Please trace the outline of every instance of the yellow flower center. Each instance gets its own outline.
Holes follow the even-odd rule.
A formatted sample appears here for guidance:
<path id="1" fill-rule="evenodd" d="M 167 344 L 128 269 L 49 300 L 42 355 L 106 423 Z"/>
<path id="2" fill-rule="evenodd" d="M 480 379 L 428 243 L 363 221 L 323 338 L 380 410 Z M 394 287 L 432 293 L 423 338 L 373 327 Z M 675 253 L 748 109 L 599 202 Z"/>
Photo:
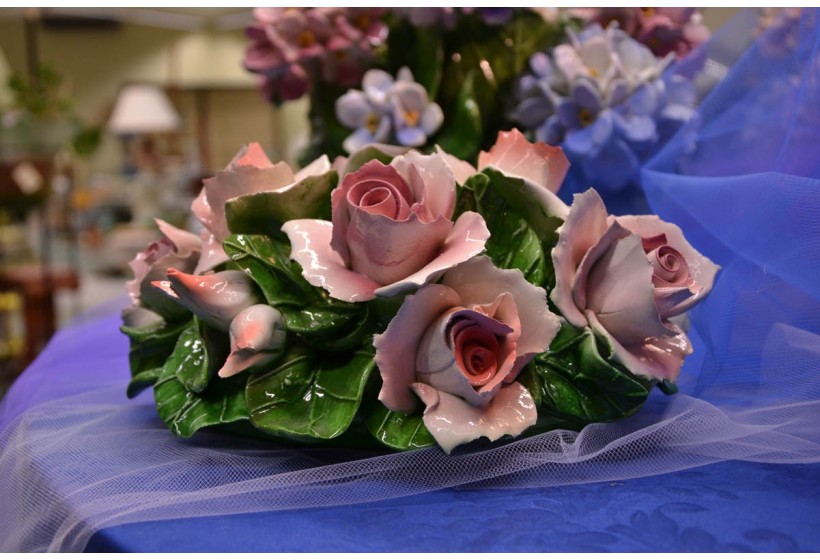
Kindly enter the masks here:
<path id="1" fill-rule="evenodd" d="M 652 17 L 655 13 L 655 8 L 651 7 L 642 7 L 644 8 L 640 8 L 640 10 L 643 16 L 647 18 Z"/>
<path id="2" fill-rule="evenodd" d="M 416 127 L 420 119 L 420 115 L 419 112 L 415 110 L 409 111 L 404 111 L 404 119 L 407 124 L 411 127 Z"/>
<path id="3" fill-rule="evenodd" d="M 375 134 L 379 124 L 380 118 L 374 113 L 370 113 L 367 117 L 365 121 L 365 127 L 372 133 L 370 134 Z"/>
<path id="4" fill-rule="evenodd" d="M 302 48 L 306 48 L 314 45 L 316 41 L 315 36 L 311 31 L 307 30 L 303 30 L 298 34 L 297 41 L 298 45 Z"/>
<path id="5" fill-rule="evenodd" d="M 588 71 L 590 77 L 594 78 L 598 78 L 599 74 L 598 70 L 593 67 L 587 67 L 587 71 Z"/>
<path id="6" fill-rule="evenodd" d="M 586 127 L 594 121 L 594 117 L 590 111 L 584 108 L 581 108 L 578 113 L 579 120 L 582 127 Z"/>

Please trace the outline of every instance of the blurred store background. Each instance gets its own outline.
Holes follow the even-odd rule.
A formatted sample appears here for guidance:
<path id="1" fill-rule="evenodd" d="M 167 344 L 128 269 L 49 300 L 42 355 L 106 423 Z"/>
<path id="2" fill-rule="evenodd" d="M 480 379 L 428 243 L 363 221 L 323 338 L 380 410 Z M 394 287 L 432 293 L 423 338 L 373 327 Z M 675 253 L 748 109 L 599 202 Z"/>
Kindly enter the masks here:
<path id="1" fill-rule="evenodd" d="M 308 142 L 307 101 L 290 102 L 276 109 L 260 96 L 255 76 L 245 71 L 241 64 L 248 42 L 243 30 L 253 17 L 250 8 L 112 9 L 0 8 L 0 275 L 0 393 L 38 353 L 55 329 L 124 294 L 123 286 L 129 275 L 127 262 L 155 238 L 154 216 L 184 226 L 191 201 L 200 188 L 202 178 L 225 166 L 244 143 L 259 141 L 271 158 L 295 164 L 300 148 Z M 713 31 L 729 19 L 735 9 L 704 9 L 704 21 Z"/>

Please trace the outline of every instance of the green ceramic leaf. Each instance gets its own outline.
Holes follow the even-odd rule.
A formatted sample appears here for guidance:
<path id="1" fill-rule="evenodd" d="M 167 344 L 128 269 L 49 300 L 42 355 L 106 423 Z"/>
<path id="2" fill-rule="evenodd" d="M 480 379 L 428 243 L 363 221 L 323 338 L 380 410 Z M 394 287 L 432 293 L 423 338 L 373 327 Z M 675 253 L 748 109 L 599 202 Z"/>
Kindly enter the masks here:
<path id="1" fill-rule="evenodd" d="M 565 205 L 556 198 L 547 196 L 542 192 L 544 188 L 515 177 L 510 177 L 492 168 L 485 168 L 481 172 L 488 177 L 490 187 L 508 203 L 509 207 L 524 217 L 542 242 L 547 242 L 551 248 L 557 238 L 556 231 L 563 223 L 562 213 L 565 209 Z"/>
<path id="2" fill-rule="evenodd" d="M 381 443 L 390 448 L 401 451 L 434 446 L 436 442 L 423 423 L 422 412 L 407 414 L 392 411 L 377 401 L 364 413 L 364 422 L 369 432 Z"/>
<path id="3" fill-rule="evenodd" d="M 588 328 L 580 329 L 565 324 L 548 351 L 535 357 L 528 367 L 526 374 L 519 378 L 533 396 L 539 411 L 539 424 L 543 424 L 541 416 L 552 420 L 561 419 L 564 427 L 577 429 L 589 423 L 610 421 L 626 417 L 636 412 L 645 401 L 653 382 L 636 377 L 611 360 L 611 352 Z"/>
<path id="4" fill-rule="evenodd" d="M 283 305 L 305 306 L 309 301 L 313 289 L 303 278 L 298 264 L 290 260 L 290 246 L 287 242 L 274 239 L 267 236 L 238 234 L 229 236 L 223 244 L 226 252 L 241 269 L 256 282 L 269 304 L 275 307 Z"/>
<path id="5" fill-rule="evenodd" d="M 201 428 L 249 419 L 244 392 L 244 377 L 221 380 L 211 384 L 203 393 L 195 393 L 186 389 L 175 375 L 170 375 L 165 371 L 154 387 L 154 400 L 159 415 L 173 433 L 180 437 L 188 438 Z"/>
<path id="6" fill-rule="evenodd" d="M 406 22 L 390 25 L 387 53 L 389 60 L 388 66 L 392 71 L 396 71 L 402 67 L 406 66 L 412 71 L 414 80 L 422 85 L 428 93 L 430 100 L 436 99 L 441 82 L 444 65 L 444 49 L 441 30 L 435 26 L 416 26 Z M 412 44 L 412 48 L 407 47 Z"/>
<path id="7" fill-rule="evenodd" d="M 338 173 L 332 169 L 320 175 L 309 176 L 285 190 L 263 192 L 245 195 L 228 200 L 225 206 L 226 217 L 229 229 L 234 234 L 263 234 L 276 237 L 284 236 L 280 230 L 281 226 L 289 220 L 305 218 L 330 219 L 330 193 L 338 182 Z"/>
<path id="8" fill-rule="evenodd" d="M 199 321 L 194 321 L 180 336 L 171 355 L 163 366 L 163 377 L 175 376 L 188 390 L 198 392 L 204 389 L 209 379 L 209 361 L 204 342 L 199 333 Z"/>
<path id="9" fill-rule="evenodd" d="M 131 373 L 135 375 L 146 370 L 161 367 L 173 351 L 177 340 L 182 332 L 190 323 L 177 323 L 169 324 L 162 321 L 140 328 L 121 326 L 120 330 L 129 337 L 130 342 L 129 361 Z"/>
<path id="10" fill-rule="evenodd" d="M 547 264 L 540 240 L 526 221 L 491 186 L 489 179 L 484 174 L 477 174 L 467 180 L 461 192 L 462 206 L 471 206 L 483 216 L 491 235 L 486 245 L 486 252 L 496 266 L 507 269 L 519 269 L 530 283 L 539 286 L 543 284 L 546 278 Z"/>
<path id="11" fill-rule="evenodd" d="M 298 439 L 330 439 L 338 436 L 348 429 L 359 407 L 364 389 L 370 374 L 375 368 L 372 350 L 362 350 L 340 357 L 318 357 L 314 351 L 292 349 L 276 369 L 267 373 L 251 375 L 246 388 L 246 398 L 251 420 L 256 427 L 265 432 L 275 435 Z"/>
<path id="12" fill-rule="evenodd" d="M 318 337 L 311 343 L 317 348 L 326 352 L 343 352 L 365 345 L 372 345 L 372 341 L 373 335 L 378 331 L 373 311 L 370 306 L 363 306 L 363 312 L 355 316 L 353 322 L 348 322 L 344 331 L 339 333 L 334 336 L 324 336 Z"/>
<path id="13" fill-rule="evenodd" d="M 145 370 L 134 375 L 128 385 L 126 394 L 129 399 L 135 397 L 147 388 L 154 385 L 160 378 L 163 368 L 161 367 Z"/>

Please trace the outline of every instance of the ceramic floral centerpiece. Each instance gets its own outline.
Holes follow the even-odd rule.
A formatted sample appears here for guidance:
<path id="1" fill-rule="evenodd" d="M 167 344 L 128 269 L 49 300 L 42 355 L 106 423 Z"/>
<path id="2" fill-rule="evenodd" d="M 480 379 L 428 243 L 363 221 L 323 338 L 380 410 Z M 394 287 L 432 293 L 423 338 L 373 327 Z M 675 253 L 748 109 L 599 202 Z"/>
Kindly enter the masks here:
<path id="1" fill-rule="evenodd" d="M 445 452 L 475 440 L 519 437 L 556 428 L 578 429 L 591 422 L 615 420 L 637 412 L 654 385 L 669 392 L 692 345 L 676 319 L 709 293 L 718 267 L 691 247 L 677 227 L 654 216 L 610 216 L 597 193 L 590 189 L 567 206 L 556 195 L 570 164 L 561 149 L 528 141 L 515 130 L 500 133 L 496 144 L 473 165 L 440 150 L 429 155 L 389 145 L 367 144 L 333 164 L 324 156 L 296 173 L 285 163 L 272 164 L 256 143 L 244 148 L 226 168 L 207 181 L 191 209 L 203 226 L 199 236 L 158 221 L 161 238 L 132 261 L 135 278 L 128 284 L 133 305 L 124 311 L 124 332 L 131 338 L 131 396 L 152 385 L 159 415 L 176 435 L 187 437 L 203 427 L 227 424 L 249 426 L 261 435 L 307 442 L 354 446 L 382 445 L 399 451 L 438 444 Z"/>

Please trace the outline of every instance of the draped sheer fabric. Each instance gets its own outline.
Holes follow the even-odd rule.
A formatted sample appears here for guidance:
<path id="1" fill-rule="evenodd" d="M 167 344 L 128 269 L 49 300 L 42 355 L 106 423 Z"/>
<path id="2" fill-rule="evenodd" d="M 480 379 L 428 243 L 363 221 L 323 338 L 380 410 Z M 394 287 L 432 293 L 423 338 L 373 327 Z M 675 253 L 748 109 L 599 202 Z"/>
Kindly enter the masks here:
<path id="1" fill-rule="evenodd" d="M 722 266 L 713 293 L 689 315 L 695 353 L 685 362 L 677 396 L 655 393 L 641 412 L 622 422 L 592 425 L 579 432 L 557 431 L 500 445 L 470 445 L 448 457 L 437 449 L 398 453 L 310 448 L 271 444 L 207 431 L 187 440 L 176 439 L 157 418 L 149 393 L 129 402 L 123 395 L 128 376 L 127 340 L 117 332 L 118 318 L 112 314 L 88 319 L 61 332 L 15 385 L 0 407 L 0 551 L 80 551 L 99 528 L 133 522 L 358 503 L 411 495 L 447 487 L 543 487 L 648 476 L 731 459 L 775 463 L 820 462 L 820 281 L 820 31 L 817 10 L 803 9 L 802 16 L 767 31 L 738 59 L 725 79 L 703 100 L 697 121 L 683 129 L 643 171 L 642 185 L 653 211 L 680 225 L 695 247 Z"/>

